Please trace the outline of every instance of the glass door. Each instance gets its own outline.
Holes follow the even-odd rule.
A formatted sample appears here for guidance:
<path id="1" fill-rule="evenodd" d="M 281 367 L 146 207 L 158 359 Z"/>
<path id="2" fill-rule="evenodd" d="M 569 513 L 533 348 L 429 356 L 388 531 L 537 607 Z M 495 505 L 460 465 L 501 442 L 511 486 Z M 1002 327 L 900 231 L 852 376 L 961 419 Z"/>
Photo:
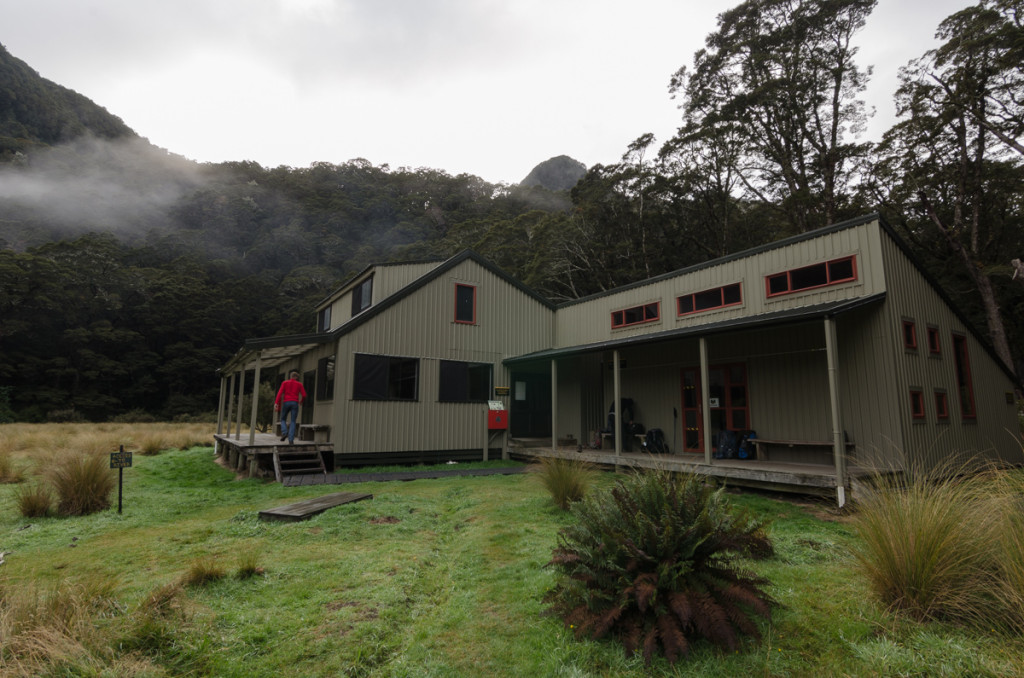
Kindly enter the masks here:
<path id="1" fill-rule="evenodd" d="M 749 403 L 747 377 L 745 365 L 740 363 L 713 366 L 709 367 L 709 413 L 713 451 L 717 451 L 722 430 L 743 431 L 749 429 Z M 683 452 L 703 453 L 703 420 L 701 404 L 700 368 L 683 368 L 681 378 L 683 415 Z"/>

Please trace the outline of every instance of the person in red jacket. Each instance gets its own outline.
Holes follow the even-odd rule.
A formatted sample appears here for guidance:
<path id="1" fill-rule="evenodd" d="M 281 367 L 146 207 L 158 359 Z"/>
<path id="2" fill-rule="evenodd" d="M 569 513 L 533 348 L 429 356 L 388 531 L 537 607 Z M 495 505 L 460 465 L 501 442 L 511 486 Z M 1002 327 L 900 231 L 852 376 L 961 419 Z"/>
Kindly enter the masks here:
<path id="1" fill-rule="evenodd" d="M 305 402 L 307 395 L 303 385 L 298 379 L 299 375 L 298 371 L 291 371 L 289 379 L 282 382 L 275 400 L 275 410 L 281 412 L 281 428 L 282 432 L 281 441 L 288 439 L 289 444 L 293 444 L 297 425 L 299 406 Z M 291 419 L 289 424 L 289 414 L 291 414 Z"/>

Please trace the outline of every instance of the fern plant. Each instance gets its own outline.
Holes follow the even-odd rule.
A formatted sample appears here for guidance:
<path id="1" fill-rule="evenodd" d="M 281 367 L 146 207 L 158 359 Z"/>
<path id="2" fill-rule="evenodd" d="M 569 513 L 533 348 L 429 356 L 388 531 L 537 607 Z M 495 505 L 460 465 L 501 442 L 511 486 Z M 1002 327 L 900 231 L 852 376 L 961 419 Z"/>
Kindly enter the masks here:
<path id="1" fill-rule="evenodd" d="M 550 564 L 561 575 L 544 600 L 577 636 L 618 637 L 630 656 L 640 649 L 647 664 L 660 648 L 671 663 L 689 652 L 692 642 L 703 638 L 729 651 L 737 649 L 742 635 L 760 638 L 756 617 L 769 618 L 773 601 L 764 589 L 768 581 L 739 568 L 738 557 L 769 557 L 774 550 L 761 521 L 731 509 L 722 489 L 711 488 L 703 478 L 690 474 L 648 471 L 622 479 L 610 490 L 593 492 L 571 508 L 576 522 L 560 531 Z"/>

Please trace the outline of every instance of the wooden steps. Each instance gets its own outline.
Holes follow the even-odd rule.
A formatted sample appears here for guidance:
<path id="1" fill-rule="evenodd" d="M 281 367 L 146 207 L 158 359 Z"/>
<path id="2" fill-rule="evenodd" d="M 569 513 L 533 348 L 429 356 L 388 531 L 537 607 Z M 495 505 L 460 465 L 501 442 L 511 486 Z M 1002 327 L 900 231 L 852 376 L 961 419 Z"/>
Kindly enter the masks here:
<path id="1" fill-rule="evenodd" d="M 318 447 L 298 446 L 275 446 L 273 453 L 273 461 L 276 480 L 282 483 L 284 478 L 294 476 L 316 474 L 326 475 L 327 471 L 322 455 Z"/>
<path id="2" fill-rule="evenodd" d="M 341 492 L 322 496 L 262 511 L 258 515 L 261 520 L 296 522 L 308 519 L 329 509 L 340 505 L 372 498 L 373 494 L 349 492 Z"/>

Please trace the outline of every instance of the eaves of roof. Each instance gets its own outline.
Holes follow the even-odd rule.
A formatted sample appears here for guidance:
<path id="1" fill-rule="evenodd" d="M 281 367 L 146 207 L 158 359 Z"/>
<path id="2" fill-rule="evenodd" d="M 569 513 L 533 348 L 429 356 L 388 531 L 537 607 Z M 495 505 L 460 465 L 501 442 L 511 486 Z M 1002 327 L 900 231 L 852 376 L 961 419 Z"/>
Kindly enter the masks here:
<path id="1" fill-rule="evenodd" d="M 548 349 L 506 359 L 502 363 L 509 365 L 557 358 L 674 340 L 695 336 L 706 336 L 750 329 L 805 322 L 813 319 L 829 317 L 884 300 L 886 293 L 882 292 L 873 295 L 762 314 L 729 319 L 717 322 L 662 331 L 555 349 Z"/>

